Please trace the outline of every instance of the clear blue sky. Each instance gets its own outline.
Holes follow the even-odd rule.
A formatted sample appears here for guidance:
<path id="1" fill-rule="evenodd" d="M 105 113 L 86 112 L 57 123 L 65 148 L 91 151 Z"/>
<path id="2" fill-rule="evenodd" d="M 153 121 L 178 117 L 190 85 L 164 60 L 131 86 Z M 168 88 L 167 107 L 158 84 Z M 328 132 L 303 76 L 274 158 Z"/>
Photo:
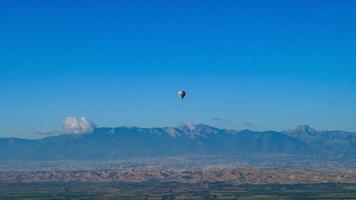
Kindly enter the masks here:
<path id="1" fill-rule="evenodd" d="M 278 130 L 292 128 L 301 124 L 308 124 L 319 129 L 339 129 L 356 131 L 356 1 L 301 0 L 289 1 L 158 1 L 48 1 L 44 0 L 30 1 L 13 1 L 0 2 L 0 137 L 36 137 L 35 132 L 44 129 L 56 129 L 60 124 L 61 120 L 68 116 L 85 116 L 100 126 L 176 126 L 184 122 L 205 123 L 219 127 L 242 129 L 247 128 L 259 130 L 271 129 Z M 176 91 L 183 87 L 188 93 L 184 103 L 178 102 Z"/>

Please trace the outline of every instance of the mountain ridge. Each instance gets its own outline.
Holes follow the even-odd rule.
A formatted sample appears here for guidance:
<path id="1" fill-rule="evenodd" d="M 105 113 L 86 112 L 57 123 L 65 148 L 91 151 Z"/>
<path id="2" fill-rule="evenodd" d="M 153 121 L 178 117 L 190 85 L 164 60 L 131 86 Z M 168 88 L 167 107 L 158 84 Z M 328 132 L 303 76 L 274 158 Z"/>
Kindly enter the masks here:
<path id="1" fill-rule="evenodd" d="M 63 134 L 36 139 L 6 138 L 0 138 L 0 160 L 101 160 L 120 159 L 140 157 L 181 156 L 188 155 L 216 155 L 220 156 L 251 155 L 257 154 L 274 155 L 280 154 L 291 155 L 312 155 L 323 154 L 327 155 L 340 154 L 348 154 L 356 152 L 356 138 L 354 133 L 338 131 L 318 131 L 308 126 L 300 126 L 295 129 L 286 131 L 262 131 L 221 129 L 202 124 L 190 124 L 177 127 L 157 127 L 151 128 L 129 127 L 117 127 L 113 128 L 103 127 L 96 128 L 92 133 L 86 134 Z"/>

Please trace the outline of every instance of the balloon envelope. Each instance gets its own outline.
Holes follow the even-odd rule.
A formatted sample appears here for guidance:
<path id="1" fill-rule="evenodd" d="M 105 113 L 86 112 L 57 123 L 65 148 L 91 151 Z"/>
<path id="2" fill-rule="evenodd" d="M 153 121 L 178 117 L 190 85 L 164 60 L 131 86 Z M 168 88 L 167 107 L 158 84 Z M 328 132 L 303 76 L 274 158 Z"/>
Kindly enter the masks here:
<path id="1" fill-rule="evenodd" d="M 183 100 L 186 94 L 187 93 L 183 90 L 179 90 L 181 91 L 178 91 L 178 95 L 181 100 Z"/>

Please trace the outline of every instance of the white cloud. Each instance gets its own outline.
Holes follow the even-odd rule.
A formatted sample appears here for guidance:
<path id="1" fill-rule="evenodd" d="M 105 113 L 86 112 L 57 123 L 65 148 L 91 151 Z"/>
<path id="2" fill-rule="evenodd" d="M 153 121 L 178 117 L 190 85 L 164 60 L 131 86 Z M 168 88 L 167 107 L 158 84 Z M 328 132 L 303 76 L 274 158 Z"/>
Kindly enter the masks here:
<path id="1" fill-rule="evenodd" d="M 95 125 L 95 124 L 88 119 L 84 117 L 75 117 L 69 116 L 71 117 L 67 117 L 63 120 L 61 128 L 51 131 L 46 130 L 38 131 L 37 134 L 44 135 L 52 135 L 60 133 L 61 134 L 88 134 L 93 132 L 96 126 Z"/>
<path id="2" fill-rule="evenodd" d="M 90 133 L 94 131 L 95 127 L 94 123 L 84 117 L 66 117 L 63 121 L 63 127 L 58 131 L 62 133 L 77 134 L 83 134 Z"/>
<path id="3" fill-rule="evenodd" d="M 195 128 L 195 124 L 191 122 L 186 122 L 182 124 L 181 127 L 183 127 L 189 130 L 194 130 Z"/>

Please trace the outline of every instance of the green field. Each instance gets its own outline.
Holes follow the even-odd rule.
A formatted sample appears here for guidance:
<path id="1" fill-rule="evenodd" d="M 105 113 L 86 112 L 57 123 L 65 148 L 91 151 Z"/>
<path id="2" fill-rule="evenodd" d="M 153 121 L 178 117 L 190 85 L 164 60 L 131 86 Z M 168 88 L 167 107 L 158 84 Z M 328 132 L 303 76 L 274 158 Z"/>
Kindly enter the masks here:
<path id="1" fill-rule="evenodd" d="M 232 183 L 219 182 L 213 183 L 206 183 L 188 184 L 173 182 L 168 182 L 148 181 L 150 182 L 136 183 L 112 182 L 103 183 L 71 182 L 66 182 L 18 183 L 0 183 L 0 199 L 42 200 L 47 199 L 56 199 L 60 200 L 65 199 L 71 200 L 78 199 L 84 200 L 85 199 L 236 199 L 247 200 L 252 199 L 261 200 L 298 199 L 302 200 L 315 199 L 333 199 L 337 200 L 346 199 L 356 199 L 356 184 L 311 184 L 289 185 L 235 185 Z"/>

